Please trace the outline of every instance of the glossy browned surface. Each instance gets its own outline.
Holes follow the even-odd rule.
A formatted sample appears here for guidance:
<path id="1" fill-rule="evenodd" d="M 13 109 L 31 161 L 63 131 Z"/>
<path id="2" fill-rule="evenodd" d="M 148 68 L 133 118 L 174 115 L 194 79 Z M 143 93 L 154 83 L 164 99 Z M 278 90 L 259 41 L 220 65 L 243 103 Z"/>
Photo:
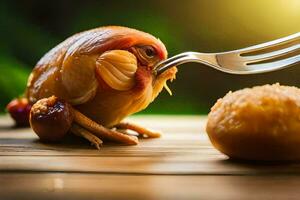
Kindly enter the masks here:
<path id="1" fill-rule="evenodd" d="M 10 129 L 11 122 L 8 118 L 0 118 L 0 186 L 1 199 L 115 199 L 289 199 L 296 199 L 300 196 L 299 188 L 300 163 L 266 162 L 240 162 L 228 160 L 226 156 L 221 154 L 211 146 L 204 131 L 206 121 L 206 117 L 164 116 L 138 116 L 130 119 L 132 121 L 150 128 L 163 130 L 164 134 L 162 138 L 147 140 L 142 140 L 138 146 L 121 146 L 113 144 L 105 144 L 100 151 L 96 150 L 85 141 L 79 140 L 68 141 L 60 144 L 46 144 L 40 143 L 34 133 L 29 129 Z"/>
<path id="2" fill-rule="evenodd" d="M 35 103 L 32 107 L 30 114 L 30 125 L 34 132 L 38 135 L 40 139 L 46 142 L 54 142 L 62 140 L 65 136 L 71 127 L 73 120 L 73 115 L 71 106 L 67 103 L 53 96 L 48 98 L 42 99 Z"/>
<path id="3" fill-rule="evenodd" d="M 158 76 L 153 76 L 153 66 L 160 61 L 166 59 L 167 55 L 167 50 L 162 42 L 150 34 L 130 28 L 118 26 L 107 26 L 88 30 L 74 35 L 68 38 L 45 54 L 36 65 L 29 77 L 25 94 L 31 104 L 39 100 L 53 95 L 73 105 L 84 114 L 101 125 L 110 127 L 118 123 L 123 119 L 128 116 L 144 109 L 154 100 L 161 91 L 166 81 L 175 77 L 177 70 L 173 68 Z M 155 49 L 157 60 L 153 63 L 141 63 L 140 53 L 132 54 L 128 52 L 134 53 L 133 49 L 137 49 L 141 46 L 151 46 Z M 133 70 L 127 71 L 132 75 L 124 78 L 124 74 L 117 70 L 121 63 L 129 64 L 132 69 L 132 60 L 134 60 L 136 65 Z M 109 61 L 108 51 L 117 51 L 119 53 L 113 53 L 109 56 L 114 59 L 115 65 Z M 132 83 L 124 89 L 124 82 L 129 80 Z"/>
<path id="4" fill-rule="evenodd" d="M 300 110 L 300 89 L 296 87 L 284 86 L 277 84 L 266 85 L 243 89 L 234 92 L 230 92 L 213 106 L 208 118 L 207 132 L 214 146 L 222 152 L 231 157 L 236 158 L 254 160 L 300 160 L 300 122 L 299 118 Z"/>

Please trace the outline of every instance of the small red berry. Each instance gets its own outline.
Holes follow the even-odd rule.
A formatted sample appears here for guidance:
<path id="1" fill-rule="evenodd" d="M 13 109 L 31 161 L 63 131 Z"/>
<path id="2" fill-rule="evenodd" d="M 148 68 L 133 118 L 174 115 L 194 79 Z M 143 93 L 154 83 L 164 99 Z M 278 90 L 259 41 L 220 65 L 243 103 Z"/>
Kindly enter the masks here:
<path id="1" fill-rule="evenodd" d="M 15 98 L 17 99 L 13 99 L 6 107 L 7 110 L 12 118 L 14 119 L 17 126 L 29 126 L 29 116 L 31 108 L 31 106 L 26 98 Z"/>

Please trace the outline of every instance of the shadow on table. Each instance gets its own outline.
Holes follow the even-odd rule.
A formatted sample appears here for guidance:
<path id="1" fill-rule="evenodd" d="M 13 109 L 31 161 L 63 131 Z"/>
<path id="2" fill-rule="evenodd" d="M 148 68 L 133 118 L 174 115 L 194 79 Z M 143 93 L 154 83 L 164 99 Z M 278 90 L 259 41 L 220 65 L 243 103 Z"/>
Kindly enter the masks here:
<path id="1" fill-rule="evenodd" d="M 44 150 L 60 150 L 69 151 L 74 150 L 74 148 L 82 150 L 95 149 L 94 147 L 89 144 L 89 142 L 83 139 L 72 134 L 67 134 L 61 141 L 57 142 L 44 142 L 40 140 L 36 137 L 32 137 L 33 133 L 29 127 L 21 127 L 9 124 L 8 125 L 4 125 L 0 124 L 0 144 L 2 149 L 6 147 L 10 149 L 16 148 L 29 149 L 34 149 L 43 151 Z"/>
<path id="2" fill-rule="evenodd" d="M 28 128 L 30 126 L 17 126 L 13 124 L 0 124 L 0 134 L 4 132 L 1 131 L 4 131 L 9 130 L 7 131 L 14 130 L 20 130 Z"/>
<path id="3" fill-rule="evenodd" d="M 11 150 L 21 148 L 22 150 L 26 150 L 35 149 L 39 151 L 51 150 L 55 151 L 61 151 L 59 150 L 68 151 L 73 151 L 74 149 L 79 150 L 96 150 L 96 148 L 90 144 L 87 140 L 69 133 L 60 141 L 56 142 L 45 142 L 38 139 L 38 137 L 33 137 L 33 131 L 28 127 L 20 127 L 8 124 L 9 125 L 4 125 L 0 124 L 0 141 L 1 149 L 7 148 Z M 107 147 L 120 146 L 120 144 L 116 144 L 109 141 L 105 141 L 105 146 Z"/>
<path id="4" fill-rule="evenodd" d="M 300 176 L 300 161 L 256 161 L 246 160 L 230 159 L 226 159 L 224 160 L 220 160 L 216 161 L 219 167 L 223 169 L 227 169 L 223 172 L 226 174 L 239 175 L 237 174 L 250 175 L 283 175 L 289 175 L 294 174 L 292 175 L 299 174 Z"/>
<path id="5" fill-rule="evenodd" d="M 228 164 L 228 163 L 232 164 L 241 165 L 258 165 L 256 166 L 265 165 L 280 165 L 284 164 L 299 163 L 300 165 L 300 161 L 279 161 L 281 160 L 273 161 L 268 161 L 252 160 L 248 160 L 236 159 L 228 158 L 228 159 L 220 161 L 221 162 L 225 163 L 223 164 Z"/>

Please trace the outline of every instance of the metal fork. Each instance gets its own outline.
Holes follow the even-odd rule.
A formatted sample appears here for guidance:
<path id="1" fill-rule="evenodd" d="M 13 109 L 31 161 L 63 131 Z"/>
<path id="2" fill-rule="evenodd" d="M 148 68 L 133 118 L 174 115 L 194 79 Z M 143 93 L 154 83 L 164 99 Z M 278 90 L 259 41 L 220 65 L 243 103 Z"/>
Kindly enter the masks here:
<path id="1" fill-rule="evenodd" d="M 217 53 L 209 53 L 189 52 L 185 52 L 172 57 L 157 64 L 155 68 L 155 71 L 157 75 L 174 66 L 177 66 L 186 63 L 190 62 L 194 62 L 201 63 L 214 68 L 223 72 L 234 74 L 252 74 L 268 72 L 277 70 L 282 69 L 300 62 L 300 52 L 296 52 L 300 50 L 300 32 L 289 36 L 265 43 L 237 50 L 225 52 Z M 267 51 L 270 50 L 270 52 L 264 53 L 259 53 L 262 51 Z M 252 54 L 250 55 L 242 55 L 244 54 Z M 276 50 L 272 50 L 276 47 Z M 279 57 L 286 56 L 283 58 Z M 277 60 L 273 60 L 277 58 Z"/>

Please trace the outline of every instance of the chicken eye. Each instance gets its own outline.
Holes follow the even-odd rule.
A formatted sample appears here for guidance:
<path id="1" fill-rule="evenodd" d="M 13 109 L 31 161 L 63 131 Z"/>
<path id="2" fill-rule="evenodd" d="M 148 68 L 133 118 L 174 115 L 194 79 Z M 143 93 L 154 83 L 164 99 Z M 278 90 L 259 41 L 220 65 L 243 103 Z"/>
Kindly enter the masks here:
<path id="1" fill-rule="evenodd" d="M 147 46 L 144 48 L 145 54 L 148 56 L 146 57 L 153 58 L 155 55 L 156 57 L 156 52 L 153 47 L 149 46 Z"/>
<path id="2" fill-rule="evenodd" d="M 156 64 L 159 60 L 157 52 L 155 48 L 149 45 L 140 45 L 142 46 L 137 46 L 131 49 L 135 56 L 136 55 L 138 58 L 139 62 L 143 64 L 143 65 L 152 66 Z"/>
<path id="3" fill-rule="evenodd" d="M 157 54 L 155 49 L 151 46 L 142 46 L 138 49 L 141 51 L 139 51 L 141 55 L 144 59 L 149 59 L 147 60 L 155 58 Z"/>

